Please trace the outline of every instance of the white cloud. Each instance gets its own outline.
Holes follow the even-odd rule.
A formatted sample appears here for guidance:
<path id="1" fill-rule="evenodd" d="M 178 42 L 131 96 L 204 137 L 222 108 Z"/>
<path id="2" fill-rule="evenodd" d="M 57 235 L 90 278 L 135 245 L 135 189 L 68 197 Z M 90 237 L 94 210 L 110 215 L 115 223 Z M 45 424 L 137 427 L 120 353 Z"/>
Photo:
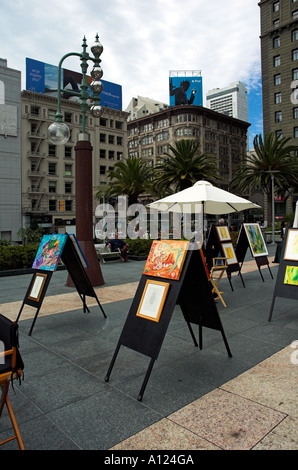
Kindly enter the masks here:
<path id="1" fill-rule="evenodd" d="M 23 79 L 23 87 L 25 87 L 25 58 L 29 57 L 55 65 L 66 52 L 80 52 L 84 34 L 90 47 L 97 32 L 104 48 L 102 57 L 103 79 L 123 85 L 123 107 L 127 106 L 131 98 L 138 95 L 145 96 L 168 103 L 168 82 L 169 70 L 202 70 L 204 94 L 210 89 L 217 87 L 223 87 L 237 80 L 241 80 L 251 87 L 260 79 L 259 8 L 256 0 L 241 1 L 237 0 L 183 0 L 96 0 L 64 2 L 53 0 L 45 4 L 36 0 L 6 2 L 1 9 L 0 28 L 2 37 L 1 46 L 1 57 L 8 59 L 8 66 L 22 71 Z M 65 67 L 80 71 L 79 59 L 74 58 L 65 63 Z"/>

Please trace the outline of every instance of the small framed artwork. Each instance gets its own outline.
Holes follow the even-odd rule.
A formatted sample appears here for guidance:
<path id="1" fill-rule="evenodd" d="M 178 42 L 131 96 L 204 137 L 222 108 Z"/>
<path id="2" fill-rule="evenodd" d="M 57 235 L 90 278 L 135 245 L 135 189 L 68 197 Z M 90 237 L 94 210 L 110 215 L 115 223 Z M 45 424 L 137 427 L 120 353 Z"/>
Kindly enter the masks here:
<path id="1" fill-rule="evenodd" d="M 238 262 L 234 248 L 232 243 L 222 243 L 221 246 L 228 265 L 232 264 L 236 264 Z"/>
<path id="2" fill-rule="evenodd" d="M 226 241 L 231 240 L 230 234 L 227 226 L 216 226 L 216 228 L 218 235 L 220 241 Z"/>
<path id="3" fill-rule="evenodd" d="M 286 268 L 284 280 L 284 284 L 293 285 L 298 286 L 298 267 L 296 266 L 287 266 Z"/>
<path id="4" fill-rule="evenodd" d="M 170 284 L 165 282 L 155 281 L 151 280 L 147 280 L 140 303 L 138 309 L 136 316 L 138 316 L 152 321 L 159 322 Z"/>
<path id="5" fill-rule="evenodd" d="M 243 224 L 247 237 L 252 254 L 254 257 L 268 255 L 268 252 L 263 236 L 260 226 L 256 223 L 246 223 L 248 224 Z"/>
<path id="6" fill-rule="evenodd" d="M 37 273 L 36 273 L 33 280 L 32 287 L 28 296 L 28 299 L 38 302 L 41 296 L 47 278 L 47 274 Z"/>
<path id="7" fill-rule="evenodd" d="M 298 230 L 292 229 L 288 229 L 286 243 L 284 255 L 284 259 L 287 260 L 298 261 Z"/>

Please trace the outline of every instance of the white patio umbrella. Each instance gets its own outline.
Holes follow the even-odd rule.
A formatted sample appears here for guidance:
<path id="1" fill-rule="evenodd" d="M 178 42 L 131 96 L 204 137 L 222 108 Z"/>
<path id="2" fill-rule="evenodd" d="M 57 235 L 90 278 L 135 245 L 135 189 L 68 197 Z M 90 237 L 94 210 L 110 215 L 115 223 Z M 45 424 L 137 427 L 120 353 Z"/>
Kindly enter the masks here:
<path id="1" fill-rule="evenodd" d="M 193 186 L 179 192 L 156 201 L 147 205 L 147 207 L 164 212 L 192 213 L 196 213 L 199 209 L 198 205 L 202 205 L 203 215 L 206 214 L 226 214 L 234 212 L 239 212 L 248 209 L 260 208 L 260 206 L 245 199 L 235 195 L 229 192 L 216 187 L 209 182 L 203 180 L 195 183 Z"/>

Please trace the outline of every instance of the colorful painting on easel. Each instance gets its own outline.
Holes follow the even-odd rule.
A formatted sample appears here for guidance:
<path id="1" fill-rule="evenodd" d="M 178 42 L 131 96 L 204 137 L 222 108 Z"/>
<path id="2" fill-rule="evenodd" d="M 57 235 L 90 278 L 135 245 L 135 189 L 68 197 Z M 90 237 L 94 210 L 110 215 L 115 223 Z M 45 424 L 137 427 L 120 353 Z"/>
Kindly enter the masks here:
<path id="1" fill-rule="evenodd" d="M 44 235 L 41 242 L 34 261 L 32 267 L 32 268 L 37 269 L 52 271 L 56 269 L 62 253 L 68 235 L 62 234 L 56 234 L 52 235 Z"/>
<path id="2" fill-rule="evenodd" d="M 247 236 L 252 253 L 253 257 L 268 255 L 267 247 L 266 246 L 261 229 L 260 228 L 259 224 L 255 223 L 256 224 L 252 223 L 253 224 L 244 224 L 244 226 Z"/>
<path id="3" fill-rule="evenodd" d="M 148 275 L 171 279 L 175 280 L 179 280 L 181 274 L 187 251 L 189 245 L 189 241 L 167 240 L 155 240 L 152 244 L 143 273 Z"/>
<path id="4" fill-rule="evenodd" d="M 298 261 L 298 230 L 296 229 L 289 229 L 287 235 L 286 245 L 285 248 L 284 259 L 288 260 L 297 261 Z"/>
<path id="5" fill-rule="evenodd" d="M 298 286 L 298 267 L 296 266 L 287 266 L 286 268 L 284 280 L 284 284 L 286 284 Z"/>

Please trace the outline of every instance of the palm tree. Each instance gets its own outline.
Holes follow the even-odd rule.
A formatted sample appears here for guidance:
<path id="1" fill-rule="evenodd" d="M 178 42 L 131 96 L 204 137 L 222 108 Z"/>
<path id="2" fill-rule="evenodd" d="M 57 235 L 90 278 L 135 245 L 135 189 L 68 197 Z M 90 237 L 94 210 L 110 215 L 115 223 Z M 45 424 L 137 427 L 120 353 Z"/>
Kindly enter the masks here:
<path id="1" fill-rule="evenodd" d="M 288 145 L 290 138 L 277 138 L 274 132 L 265 134 L 264 142 L 261 135 L 256 135 L 253 142 L 254 146 L 254 150 L 240 165 L 230 185 L 230 189 L 235 188 L 241 193 L 246 192 L 249 188 L 254 189 L 261 188 L 267 196 L 268 200 L 268 222 L 270 226 L 272 222 L 272 178 L 274 178 L 274 188 L 277 195 L 286 195 L 298 189 L 298 159 L 294 155 L 294 151 L 298 148 L 292 145 Z"/>
<path id="2" fill-rule="evenodd" d="M 164 153 L 163 157 L 159 158 L 158 162 L 154 169 L 154 181 L 157 187 L 166 188 L 172 187 L 174 191 L 179 191 L 187 188 L 193 185 L 196 181 L 204 179 L 214 182 L 217 178 L 219 171 L 217 166 L 216 157 L 201 153 L 200 148 L 200 143 L 195 140 L 182 140 L 175 143 L 175 147 L 169 144 L 169 152 Z"/>
<path id="3" fill-rule="evenodd" d="M 142 159 L 138 158 L 129 158 L 124 161 L 120 161 L 115 164 L 113 169 L 108 171 L 108 177 L 110 178 L 110 182 L 108 186 L 103 188 L 99 188 L 95 196 L 99 199 L 104 193 L 107 198 L 115 197 L 123 195 L 127 195 L 128 199 L 128 205 L 136 203 L 140 194 L 150 191 L 152 175 L 152 171 Z"/>

